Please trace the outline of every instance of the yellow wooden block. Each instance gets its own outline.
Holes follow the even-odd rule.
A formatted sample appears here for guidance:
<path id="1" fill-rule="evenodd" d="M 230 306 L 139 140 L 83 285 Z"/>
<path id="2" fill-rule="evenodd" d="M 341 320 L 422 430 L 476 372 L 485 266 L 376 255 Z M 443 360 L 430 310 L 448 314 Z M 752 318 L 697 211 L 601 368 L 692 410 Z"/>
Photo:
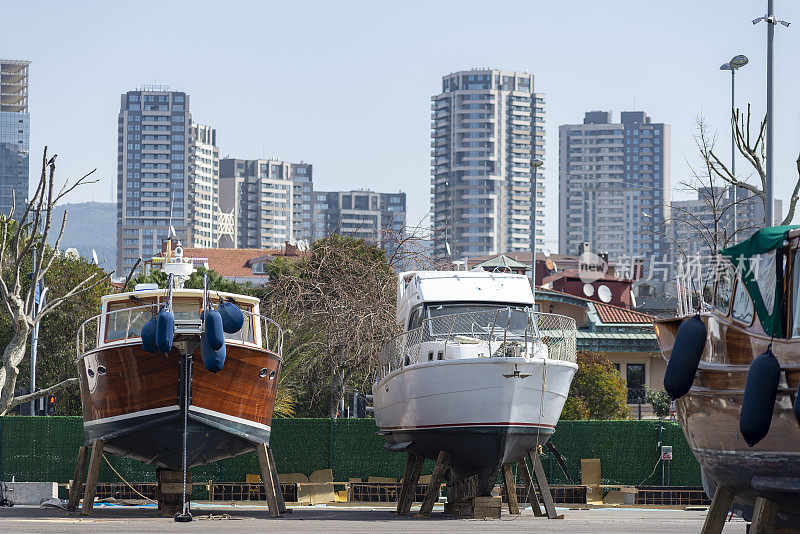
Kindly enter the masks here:
<path id="1" fill-rule="evenodd" d="M 248 483 L 260 483 L 261 479 L 260 475 L 256 474 L 246 474 L 246 478 L 245 482 Z"/>

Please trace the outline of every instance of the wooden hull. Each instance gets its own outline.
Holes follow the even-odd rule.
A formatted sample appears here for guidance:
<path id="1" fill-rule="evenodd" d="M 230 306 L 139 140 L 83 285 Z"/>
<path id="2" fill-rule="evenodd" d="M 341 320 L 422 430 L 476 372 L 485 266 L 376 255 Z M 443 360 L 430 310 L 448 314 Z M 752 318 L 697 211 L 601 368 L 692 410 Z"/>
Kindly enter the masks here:
<path id="1" fill-rule="evenodd" d="M 769 347 L 770 338 L 749 331 L 743 326 L 715 313 L 702 314 L 708 332 L 706 344 L 695 380 L 689 393 L 676 401 L 677 412 L 688 443 L 701 466 L 708 491 L 720 485 L 736 494 L 735 505 L 749 515 L 758 495 L 779 503 L 782 521 L 797 524 L 800 520 L 800 474 L 800 427 L 795 419 L 792 407 L 800 376 L 800 340 L 774 340 L 772 348 L 782 368 L 780 385 L 769 432 L 765 438 L 753 447 L 749 447 L 739 432 L 739 416 L 750 362 Z M 664 358 L 670 358 L 675 336 L 682 319 L 657 321 L 656 332 Z"/>
<path id="2" fill-rule="evenodd" d="M 181 408 L 184 383 L 181 379 L 181 357 L 175 348 L 167 356 L 142 352 L 140 343 L 136 342 L 98 348 L 86 354 L 78 363 L 86 443 L 101 439 L 109 452 L 169 469 L 181 469 L 184 414 Z M 226 348 L 227 356 L 224 368 L 216 374 L 209 373 L 203 365 L 199 348 L 194 351 L 191 374 L 187 456 L 189 466 L 201 465 L 252 450 L 255 444 L 268 442 L 281 364 L 280 358 L 273 353 L 256 347 L 228 342 Z"/>

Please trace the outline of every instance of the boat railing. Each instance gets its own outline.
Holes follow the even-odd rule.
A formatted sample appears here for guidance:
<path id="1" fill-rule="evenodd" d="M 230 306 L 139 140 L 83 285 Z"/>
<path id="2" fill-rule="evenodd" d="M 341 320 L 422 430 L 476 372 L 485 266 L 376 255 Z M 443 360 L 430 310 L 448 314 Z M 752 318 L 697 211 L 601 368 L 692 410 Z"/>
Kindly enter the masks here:
<path id="1" fill-rule="evenodd" d="M 91 317 L 81 324 L 76 335 L 76 348 L 77 358 L 81 359 L 86 353 L 101 347 L 130 343 L 130 341 L 141 339 L 141 330 L 145 323 L 155 316 L 165 303 L 161 302 L 109 311 Z M 283 331 L 280 325 L 268 317 L 242 309 L 245 318 L 244 325 L 240 331 L 232 334 L 225 333 L 226 340 L 245 344 L 260 344 L 261 347 L 282 357 Z M 195 318 L 199 321 L 200 308 L 195 311 L 174 310 L 177 325 L 181 320 Z"/>
<path id="2" fill-rule="evenodd" d="M 577 358 L 577 330 L 575 320 L 562 315 L 524 311 L 510 308 L 500 308 L 496 310 L 445 315 L 425 319 L 420 327 L 405 332 L 393 338 L 383 346 L 380 358 L 380 376 L 384 376 L 402 367 L 429 360 L 430 342 L 434 342 L 438 345 L 434 350 L 434 360 L 442 359 L 449 343 L 468 344 L 480 344 L 485 347 L 489 357 L 509 357 L 529 355 L 536 346 L 543 346 L 548 349 L 540 353 L 549 359 L 575 362 Z"/>

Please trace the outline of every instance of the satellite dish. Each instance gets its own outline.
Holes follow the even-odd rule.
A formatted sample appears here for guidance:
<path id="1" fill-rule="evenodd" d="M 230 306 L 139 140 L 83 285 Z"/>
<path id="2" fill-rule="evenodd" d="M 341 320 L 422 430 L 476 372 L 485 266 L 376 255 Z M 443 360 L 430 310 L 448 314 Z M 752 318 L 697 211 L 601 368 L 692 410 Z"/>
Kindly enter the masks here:
<path id="1" fill-rule="evenodd" d="M 80 258 L 79 251 L 75 248 L 68 248 L 65 252 L 64 254 L 65 258 L 72 259 L 76 259 Z"/>
<path id="2" fill-rule="evenodd" d="M 92 249 L 92 258 L 93 262 L 95 265 L 99 265 L 99 263 L 97 255 L 95 249 Z"/>
<path id="3" fill-rule="evenodd" d="M 552 271 L 556 270 L 556 265 L 554 261 L 548 257 L 545 262 L 545 267 L 550 271 Z"/>
<path id="4" fill-rule="evenodd" d="M 601 285 L 597 290 L 598 296 L 602 302 L 607 303 L 611 301 L 612 297 L 612 293 L 610 289 L 605 285 Z"/>
<path id="5" fill-rule="evenodd" d="M 586 297 L 592 297 L 594 294 L 594 288 L 590 283 L 589 285 L 588 283 L 583 285 L 583 292 Z"/>
<path id="6" fill-rule="evenodd" d="M 308 240 L 302 239 L 298 240 L 297 239 L 296 245 L 295 245 L 298 250 L 302 252 L 309 250 L 309 244 Z"/>

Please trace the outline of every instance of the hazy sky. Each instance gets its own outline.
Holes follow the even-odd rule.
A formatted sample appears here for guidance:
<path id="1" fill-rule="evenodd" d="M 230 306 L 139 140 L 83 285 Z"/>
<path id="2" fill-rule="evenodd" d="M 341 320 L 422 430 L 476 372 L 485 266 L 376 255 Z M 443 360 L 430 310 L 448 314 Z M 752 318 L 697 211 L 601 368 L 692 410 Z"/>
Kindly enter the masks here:
<path id="1" fill-rule="evenodd" d="M 765 109 L 765 25 L 749 22 L 766 12 L 766 0 L 558 1 L 312 2 L 166 1 L 154 2 L 5 2 L 0 9 L 0 57 L 31 60 L 31 174 L 38 175 L 42 145 L 59 154 L 59 173 L 62 179 L 96 167 L 100 182 L 72 195 L 69 201 L 110 200 L 115 175 L 117 117 L 121 93 L 144 84 L 166 84 L 190 94 L 193 121 L 216 126 L 220 154 L 250 159 L 265 156 L 313 163 L 315 187 L 321 189 L 368 188 L 381 191 L 404 190 L 408 195 L 409 223 L 420 220 L 429 210 L 430 170 L 430 97 L 440 91 L 442 74 L 474 67 L 491 67 L 534 72 L 537 90 L 547 93 L 548 238 L 556 239 L 558 124 L 579 123 L 587 110 L 625 110 L 645 110 L 654 121 L 672 124 L 672 183 L 688 174 L 687 160 L 696 160 L 692 136 L 696 117 L 701 114 L 719 133 L 720 154 L 728 155 L 730 75 L 717 68 L 735 54 L 745 53 L 751 62 L 737 74 L 737 105 L 752 103 L 758 119 Z M 800 2 L 776 1 L 776 15 L 795 24 L 776 29 L 775 121 L 776 197 L 788 199 L 797 174 L 794 163 L 800 149 L 800 70 L 796 69 L 800 47 Z"/>

